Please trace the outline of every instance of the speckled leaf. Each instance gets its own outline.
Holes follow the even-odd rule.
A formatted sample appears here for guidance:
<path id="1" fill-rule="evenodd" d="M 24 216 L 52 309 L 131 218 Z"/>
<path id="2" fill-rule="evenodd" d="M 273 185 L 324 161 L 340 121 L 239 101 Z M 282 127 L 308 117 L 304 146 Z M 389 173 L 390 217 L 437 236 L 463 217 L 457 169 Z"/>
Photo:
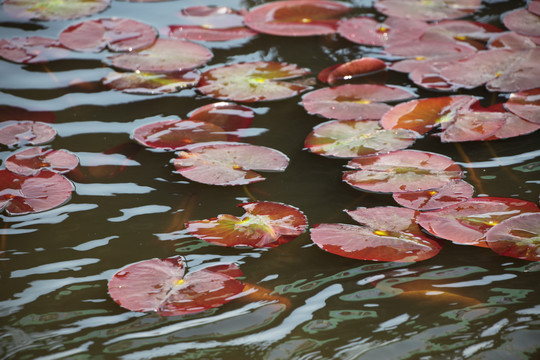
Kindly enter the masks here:
<path id="1" fill-rule="evenodd" d="M 227 28 L 209 28 L 201 26 L 191 25 L 171 25 L 164 28 L 160 29 L 160 33 L 165 36 L 176 39 L 183 39 L 195 41 L 215 41 L 217 42 L 248 38 L 256 36 L 259 33 L 245 27 Z"/>
<path id="2" fill-rule="evenodd" d="M 9 121 L 0 128 L 0 143 L 9 146 L 20 146 L 29 144 L 32 145 L 37 145 L 45 143 L 51 140 L 56 136 L 56 132 L 50 125 L 41 122 L 25 121 Z"/>
<path id="3" fill-rule="evenodd" d="M 176 92 L 186 88 L 192 87 L 197 85 L 200 78 L 200 73 L 195 70 L 188 70 L 188 71 L 169 73 L 147 73 L 138 71 L 134 72 L 126 72 L 122 73 L 116 72 L 112 72 L 102 79 L 102 84 L 112 89 L 128 93 L 139 94 L 159 94 Z"/>
<path id="4" fill-rule="evenodd" d="M 33 147 L 15 153 L 6 159 L 5 164 L 6 168 L 11 171 L 20 175 L 29 176 L 35 175 L 42 170 L 49 170 L 58 173 L 66 173 L 76 168 L 79 163 L 78 158 L 72 153 L 65 150 L 47 150 L 40 147 Z"/>
<path id="5" fill-rule="evenodd" d="M 377 0 L 374 5 L 377 10 L 388 16 L 393 16 L 419 20 L 429 21 L 459 18 L 472 14 L 481 6 L 481 0 L 431 0 L 427 1 L 423 0 Z"/>
<path id="6" fill-rule="evenodd" d="M 508 100 L 505 104 L 505 108 L 513 113 L 526 120 L 536 124 L 540 124 L 540 88 L 536 88 L 527 91 L 515 93 L 511 94 Z"/>
<path id="7" fill-rule="evenodd" d="M 439 209 L 466 201 L 472 197 L 475 189 L 469 184 L 463 180 L 449 181 L 449 183 L 437 189 L 421 191 L 396 193 L 393 194 L 394 200 L 399 204 L 408 208 L 416 210 L 432 210 Z"/>
<path id="8" fill-rule="evenodd" d="M 540 213 L 527 213 L 512 217 L 498 224 L 486 232 L 486 241 L 489 247 L 498 254 L 531 261 L 540 261 Z"/>

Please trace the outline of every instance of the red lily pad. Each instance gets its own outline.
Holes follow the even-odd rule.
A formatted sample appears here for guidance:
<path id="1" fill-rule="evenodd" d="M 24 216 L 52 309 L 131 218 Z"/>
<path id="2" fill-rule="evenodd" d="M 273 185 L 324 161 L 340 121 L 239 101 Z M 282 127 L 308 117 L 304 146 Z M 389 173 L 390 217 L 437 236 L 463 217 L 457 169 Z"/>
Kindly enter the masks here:
<path id="1" fill-rule="evenodd" d="M 540 88 L 537 88 L 526 91 L 520 92 L 510 94 L 508 101 L 504 105 L 507 110 L 526 120 L 536 124 L 540 124 Z"/>
<path id="2" fill-rule="evenodd" d="M 498 254 L 531 261 L 540 261 L 540 213 L 527 213 L 514 216 L 498 224 L 486 232 L 486 241 L 489 247 Z"/>
<path id="3" fill-rule="evenodd" d="M 66 202 L 70 197 L 73 190 L 73 186 L 71 182 L 62 175 L 48 170 L 43 170 L 32 176 L 25 176 L 16 174 L 6 169 L 0 169 L 0 209 L 4 209 L 10 215 L 21 215 L 49 210 Z"/>
<path id="4" fill-rule="evenodd" d="M 43 170 L 49 170 L 58 173 L 66 173 L 76 168 L 79 163 L 79 159 L 72 153 L 65 150 L 47 150 L 40 147 L 35 147 L 17 152 L 6 159 L 5 165 L 7 169 L 19 175 L 30 176 L 34 175 Z"/>
<path id="5" fill-rule="evenodd" d="M 452 181 L 437 189 L 411 192 L 394 193 L 393 196 L 394 200 L 399 204 L 405 207 L 416 210 L 432 210 L 439 209 L 466 201 L 472 197 L 475 189 L 469 184 L 462 180 L 455 180 L 457 181 Z"/>
<path id="6" fill-rule="evenodd" d="M 282 1 L 276 1 L 258 6 L 250 10 L 244 17 L 244 23 L 252 29 L 259 32 L 273 35 L 288 36 L 302 36 L 323 35 L 335 33 L 340 16 L 350 11 L 350 7 L 339 2 L 320 0 L 286 0 Z"/>
<path id="7" fill-rule="evenodd" d="M 254 171 L 284 171 L 288 165 L 289 161 L 288 157 L 279 151 L 266 147 L 240 143 L 217 143 L 205 143 L 197 144 L 187 147 L 187 151 L 180 152 L 177 158 L 172 161 L 178 173 L 191 180 L 210 185 L 243 185 L 264 180 L 266 179 Z"/>
<path id="8" fill-rule="evenodd" d="M 474 13 L 481 5 L 481 0 L 432 0 L 428 1 L 422 0 L 377 0 L 374 5 L 377 10 L 386 15 L 417 20 L 430 21 L 460 18 Z"/>
<path id="9" fill-rule="evenodd" d="M 311 240 L 324 250 L 342 256 L 362 260 L 408 262 L 425 260 L 437 255 L 441 248 L 437 242 L 424 236 L 415 221 L 417 212 L 410 209 L 391 207 L 380 207 L 376 208 L 359 208 L 347 214 L 366 226 L 361 226 L 345 224 L 319 224 L 311 229 Z"/>
<path id="10" fill-rule="evenodd" d="M 137 71 L 125 73 L 113 72 L 109 73 L 106 77 L 102 79 L 102 83 L 109 88 L 127 93 L 140 94 L 159 94 L 176 92 L 186 88 L 193 87 L 197 85 L 200 78 L 200 73 L 195 70 L 188 70 L 188 71 L 169 73 L 150 73 Z"/>
<path id="11" fill-rule="evenodd" d="M 53 20 L 61 20 L 78 18 L 95 14 L 105 10 L 109 5 L 112 0 L 57 0 L 53 1 L 47 0 L 4 0 L 3 6 L 4 11 L 11 16 L 24 19 Z"/>
<path id="12" fill-rule="evenodd" d="M 112 51 L 133 51 L 142 49 L 151 46 L 156 39 L 157 33 L 153 27 L 144 23 L 132 19 L 116 18 L 106 18 L 102 19 L 89 20 L 76 24 L 70 26 L 61 32 L 59 36 L 60 42 L 66 47 L 73 50 L 78 51 L 99 52 L 106 48 Z"/>
<path id="13" fill-rule="evenodd" d="M 506 123 L 507 114 L 498 112 L 489 112 L 471 111 L 458 114 L 451 121 L 442 124 L 443 131 L 439 135 L 442 142 L 453 142 L 476 141 L 483 140 L 495 135 Z"/>
<path id="14" fill-rule="evenodd" d="M 540 16 L 531 12 L 524 8 L 520 8 L 510 12 L 504 15 L 503 20 L 504 25 L 510 30 L 515 32 L 521 35 L 529 37 L 536 37 L 540 36 Z"/>
<path id="15" fill-rule="evenodd" d="M 336 120 L 320 124 L 309 134 L 305 140 L 304 146 L 310 151 L 316 154 L 335 157 L 348 158 L 378 154 L 405 149 L 414 143 L 419 134 L 413 131 L 404 129 L 386 130 L 382 129 L 377 121 L 367 120 Z"/>
<path id="16" fill-rule="evenodd" d="M 430 233 L 441 238 L 452 241 L 456 243 L 483 247 L 487 247 L 485 240 L 485 233 L 494 226 L 509 218 L 523 213 L 540 212 L 540 210 L 537 205 L 531 202 L 517 199 L 507 198 L 483 197 L 481 198 L 473 198 L 464 202 L 437 210 L 421 213 L 417 218 L 417 223 Z"/>
<path id="17" fill-rule="evenodd" d="M 223 129 L 214 124 L 202 121 L 170 119 L 143 125 L 135 129 L 132 138 L 144 146 L 168 150 L 176 150 L 184 148 L 188 145 L 195 143 L 213 141 L 223 141 L 227 140 L 227 134 L 223 133 Z"/>
<path id="18" fill-rule="evenodd" d="M 30 110 L 18 107 L 6 105 L 0 105 L 0 121 L 19 120 L 26 120 L 43 122 L 48 123 L 53 123 L 56 119 L 56 115 L 51 111 L 38 111 Z"/>
<path id="19" fill-rule="evenodd" d="M 69 55 L 70 51 L 67 49 L 56 39 L 37 36 L 30 37 L 18 37 L 10 39 L 0 39 L 0 57 L 13 62 L 20 63 L 42 63 L 65 58 Z"/>
<path id="20" fill-rule="evenodd" d="M 515 137 L 531 133 L 540 129 L 540 123 L 537 124 L 526 120 L 512 113 L 508 112 L 504 109 L 504 104 L 498 103 L 487 108 L 483 108 L 473 105 L 474 111 L 479 111 L 492 112 L 502 114 L 505 120 L 503 126 L 490 136 L 486 137 L 481 140 L 494 140 Z"/>
<path id="21" fill-rule="evenodd" d="M 183 24 L 184 23 L 211 28 L 231 28 L 243 26 L 243 20 L 247 11 L 243 9 L 241 10 L 235 10 L 229 7 L 223 6 L 192 6 L 187 8 L 182 9 L 179 16 Z"/>
<path id="22" fill-rule="evenodd" d="M 219 28 L 209 28 L 201 26 L 189 25 L 170 25 L 160 30 L 160 33 L 165 36 L 176 39 L 183 39 L 195 41 L 215 41 L 217 42 L 249 38 L 258 35 L 258 33 L 246 27 L 226 28 L 225 29 Z"/>
<path id="23" fill-rule="evenodd" d="M 191 69 L 204 64 L 210 60 L 213 56 L 212 52 L 204 46 L 187 41 L 175 39 L 158 39 L 152 46 L 141 51 L 117 55 L 110 58 L 113 65 L 120 68 L 134 71 L 138 70 L 144 72 L 177 72 Z"/>
<path id="24" fill-rule="evenodd" d="M 224 214 L 217 217 L 205 220 L 190 221 L 185 224 L 186 231 L 198 238 L 211 243 L 228 247 L 237 246 L 248 246 L 258 248 L 275 247 L 289 242 L 304 232 L 307 226 L 307 219 L 301 211 L 292 206 L 274 202 L 254 202 L 237 205 L 244 208 L 246 213 L 240 217 Z"/>
<path id="25" fill-rule="evenodd" d="M 536 66 L 540 55 L 540 47 L 527 50 L 517 50 L 495 49 L 482 51 L 441 69 L 440 75 L 449 82 L 462 87 L 469 88 L 473 88 L 486 84 L 487 90 L 508 92 L 521 91 L 536 88 L 540 82 L 540 67 Z"/>
<path id="26" fill-rule="evenodd" d="M 23 121 L 11 122 L 11 121 L 0 128 L 0 143 L 9 146 L 20 146 L 29 144 L 32 145 L 37 145 L 45 143 L 51 140 L 56 136 L 56 132 L 50 125 L 41 122 Z"/>
<path id="27" fill-rule="evenodd" d="M 194 110 L 188 114 L 190 120 L 203 121 L 211 123 L 221 127 L 224 131 L 231 132 L 235 131 L 239 129 L 249 128 L 254 118 L 254 111 L 248 107 L 228 102 L 219 102 L 206 105 Z"/>
<path id="28" fill-rule="evenodd" d="M 361 190 L 377 192 L 390 192 L 394 193 L 437 189 L 452 181 L 461 179 L 463 174 L 458 164 L 446 156 L 427 152 L 412 150 L 402 150 L 386 154 L 355 158 L 348 163 L 347 167 L 360 170 L 345 171 L 343 175 L 343 180 L 350 185 Z"/>
<path id="29" fill-rule="evenodd" d="M 311 87 L 307 86 L 282 80 L 289 79 L 309 74 L 309 70 L 297 67 L 296 65 L 276 62 L 256 61 L 258 62 L 237 63 L 212 69 L 203 73 L 197 89 L 207 95 L 219 99 L 246 102 L 251 102 L 267 100 L 275 100 L 289 98 L 295 96 Z"/>
<path id="30" fill-rule="evenodd" d="M 185 315 L 199 312 L 220 306 L 232 300 L 243 291 L 245 285 L 234 278 L 243 275 L 235 264 L 225 266 L 221 265 L 208 267 L 197 271 L 191 272 L 184 276 L 185 270 L 184 262 L 179 255 L 171 258 L 146 260 L 126 266 L 113 275 L 108 284 L 109 294 L 114 301 L 128 310 L 142 312 L 155 312 L 163 316 Z"/>
<path id="31" fill-rule="evenodd" d="M 386 63 L 381 60 L 374 58 L 367 57 L 365 58 L 356 59 L 346 63 L 329 67 L 323 70 L 319 74 L 318 79 L 322 82 L 332 85 L 341 80 L 349 80 L 361 76 L 371 75 L 372 74 L 386 69 Z"/>
<path id="32" fill-rule="evenodd" d="M 410 43 L 418 40 L 428 26 L 426 22 L 409 19 L 405 19 L 396 17 L 390 17 L 381 23 L 369 17 L 357 17 L 345 20 L 339 23 L 338 31 L 340 35 L 352 42 L 365 45 L 378 46 L 389 46 L 393 44 Z"/>
<path id="33" fill-rule="evenodd" d="M 538 0 L 533 0 L 529 2 L 527 9 L 532 13 L 538 15 L 540 15 L 540 1 Z"/>
<path id="34" fill-rule="evenodd" d="M 454 55 L 470 54 L 471 55 L 476 53 L 477 49 L 472 45 L 455 40 L 442 37 L 436 39 L 432 39 L 428 38 L 419 40 L 412 43 L 400 43 L 391 45 L 385 48 L 386 52 L 391 55 L 418 59 L 420 60 L 438 58 Z"/>
<path id="35" fill-rule="evenodd" d="M 407 90 L 392 86 L 372 84 L 346 84 L 331 88 L 324 88 L 313 91 L 304 95 L 302 99 L 302 104 L 308 113 L 313 114 L 318 114 L 327 118 L 341 120 L 378 119 L 392 107 L 383 102 L 386 102 L 414 98 L 415 94 Z"/>

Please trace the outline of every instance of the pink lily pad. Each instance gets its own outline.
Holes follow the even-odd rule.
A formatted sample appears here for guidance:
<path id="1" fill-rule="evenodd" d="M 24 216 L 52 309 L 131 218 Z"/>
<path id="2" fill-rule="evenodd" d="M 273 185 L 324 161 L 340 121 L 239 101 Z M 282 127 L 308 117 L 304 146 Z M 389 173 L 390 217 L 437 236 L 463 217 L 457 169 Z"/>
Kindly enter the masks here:
<path id="1" fill-rule="evenodd" d="M 53 123 L 56 119 L 56 115 L 51 111 L 43 111 L 31 110 L 13 106 L 5 105 L 0 105 L 0 121 L 18 120 L 22 120 L 37 121 L 47 123 Z"/>
<path id="2" fill-rule="evenodd" d="M 48 170 L 43 170 L 32 176 L 25 176 L 16 174 L 6 169 L 0 169 L 0 209 L 4 209 L 10 215 L 21 215 L 49 210 L 66 202 L 70 197 L 73 190 L 73 186 L 71 182 L 62 175 Z"/>
<path id="3" fill-rule="evenodd" d="M 424 236 L 415 221 L 417 214 L 414 210 L 394 207 L 378 207 L 374 208 L 359 208 L 353 211 L 346 211 L 352 218 L 366 226 L 361 226 L 345 224 L 319 224 L 311 229 L 311 240 L 324 250 L 342 256 L 362 260 L 408 262 L 425 260 L 437 255 L 441 248 L 437 242 Z"/>
<path id="4" fill-rule="evenodd" d="M 474 111 L 478 111 L 493 112 L 501 114 L 504 118 L 505 121 L 502 127 L 490 136 L 484 138 L 483 140 L 493 140 L 511 138 L 531 133 L 540 129 L 540 123 L 534 123 L 526 120 L 510 112 L 506 111 L 503 103 L 498 103 L 486 108 L 481 108 L 473 105 Z"/>
<path id="5" fill-rule="evenodd" d="M 532 13 L 538 15 L 540 15 L 540 1 L 538 0 L 533 0 L 529 2 L 527 9 Z"/>
<path id="6" fill-rule="evenodd" d="M 153 27 L 144 23 L 132 19 L 116 18 L 106 18 L 102 19 L 89 20 L 76 24 L 70 26 L 61 32 L 59 36 L 60 43 L 66 47 L 73 50 L 78 51 L 99 52 L 106 48 L 112 51 L 133 51 L 143 49 L 152 45 L 156 39 L 157 33 Z"/>
<path id="7" fill-rule="evenodd" d="M 20 37 L 9 39 L 0 39 L 0 57 L 13 62 L 20 63 L 43 63 L 64 58 L 68 56 L 70 51 L 62 46 L 62 44 L 56 39 L 37 36 L 33 36 L 31 37 Z"/>
<path id="8" fill-rule="evenodd" d="M 179 15 L 182 23 L 202 26 L 212 28 L 231 28 L 243 26 L 244 15 L 248 12 L 244 9 L 240 10 L 235 10 L 229 7 L 223 6 L 202 6 L 193 6 L 182 9 Z"/>
<path id="9" fill-rule="evenodd" d="M 488 246 L 485 241 L 485 235 L 487 231 L 497 224 L 509 218 L 523 213 L 540 212 L 540 210 L 537 205 L 531 202 L 517 199 L 507 198 L 483 197 L 481 198 L 473 198 L 464 202 L 437 210 L 421 213 L 417 218 L 418 224 L 430 233 L 441 238 L 452 241 L 456 243 L 484 247 Z"/>
<path id="10" fill-rule="evenodd" d="M 162 316 L 171 316 L 191 314 L 218 307 L 232 300 L 243 291 L 245 285 L 234 278 L 243 275 L 235 264 L 213 266 L 189 273 L 184 276 L 185 270 L 184 262 L 179 255 L 171 258 L 146 260 L 126 266 L 113 275 L 108 284 L 109 294 L 114 301 L 128 310 L 142 312 L 155 312 Z"/>
<path id="11" fill-rule="evenodd" d="M 253 37 L 260 34 L 246 27 L 226 28 L 207 28 L 202 26 L 188 25 L 170 25 L 160 30 L 160 33 L 165 36 L 176 39 L 183 39 L 195 41 L 216 41 L 216 42 L 233 40 L 238 39 L 243 39 Z"/>
<path id="12" fill-rule="evenodd" d="M 394 193 L 437 189 L 452 181 L 461 179 L 463 174 L 458 164 L 446 156 L 427 152 L 412 150 L 403 150 L 385 154 L 355 158 L 348 163 L 347 167 L 354 169 L 343 173 L 343 181 L 356 188 L 367 191 L 380 192 L 390 192 Z"/>
<path id="13" fill-rule="evenodd" d="M 493 37 L 488 43 L 488 49 L 503 49 L 524 50 L 534 48 L 538 46 L 533 39 L 529 37 L 518 34 L 512 31 L 509 31 Z"/>
<path id="14" fill-rule="evenodd" d="M 284 171 L 288 165 L 289 161 L 288 157 L 279 151 L 266 147 L 240 143 L 215 142 L 197 144 L 187 147 L 187 151 L 180 152 L 177 158 L 172 161 L 178 173 L 191 180 L 210 185 L 243 185 L 264 180 L 266 179 L 254 171 Z"/>
<path id="15" fill-rule="evenodd" d="M 412 58 L 419 60 L 438 58 L 450 56 L 467 54 L 471 55 L 476 53 L 477 49 L 472 45 L 452 39 L 449 39 L 441 36 L 436 39 L 431 39 L 428 37 L 425 39 L 421 39 L 412 43 L 400 43 L 391 45 L 385 48 L 386 52 L 391 55 Z"/>
<path id="16" fill-rule="evenodd" d="M 50 20 L 62 20 L 78 18 L 95 14 L 105 10 L 109 5 L 112 0 L 57 0 L 53 1 L 47 0 L 4 0 L 3 4 L 3 8 L 6 13 L 13 17 L 25 19 Z"/>
<path id="17" fill-rule="evenodd" d="M 366 57 L 364 58 L 356 59 L 346 63 L 332 66 L 323 70 L 319 73 L 318 79 L 323 82 L 333 85 L 339 81 L 344 80 L 349 80 L 361 76 L 371 75 L 372 74 L 386 69 L 386 63 L 381 60 L 374 58 Z"/>
<path id="18" fill-rule="evenodd" d="M 372 84 L 345 84 L 331 88 L 324 88 L 313 91 L 304 95 L 302 99 L 302 104 L 308 113 L 313 114 L 318 114 L 327 118 L 341 120 L 345 120 L 378 119 L 392 107 L 383 102 L 409 99 L 417 96 L 408 90 L 392 86 Z"/>
<path id="19" fill-rule="evenodd" d="M 413 131 L 404 129 L 386 130 L 382 129 L 377 121 L 367 120 L 335 120 L 320 124 L 306 137 L 304 145 L 307 149 L 313 153 L 326 156 L 345 158 L 350 158 L 385 153 L 393 151 L 405 149 L 414 143 L 419 134 Z"/>
<path id="20" fill-rule="evenodd" d="M 540 261 L 540 213 L 526 213 L 520 215 L 514 216 L 498 224 L 490 229 L 486 234 L 486 241 L 489 247 L 498 254 L 531 261 Z"/>
<path id="21" fill-rule="evenodd" d="M 282 81 L 309 74 L 309 70 L 297 67 L 297 65 L 275 62 L 256 61 L 258 62 L 237 63 L 215 68 L 207 71 L 203 73 L 197 89 L 207 95 L 219 99 L 246 102 L 251 102 L 267 100 L 275 100 L 289 98 L 295 96 L 311 87 L 284 81 Z"/>
<path id="22" fill-rule="evenodd" d="M 474 13 L 481 5 L 481 0 L 432 0 L 428 1 L 422 0 L 377 0 L 374 5 L 377 10 L 386 15 L 411 19 L 416 20 L 430 21 L 452 19 L 463 17 Z"/>
<path id="23" fill-rule="evenodd" d="M 504 105 L 507 110 L 526 120 L 536 124 L 540 124 L 540 88 L 537 88 L 526 91 L 520 92 L 510 94 L 508 101 Z"/>
<path id="24" fill-rule="evenodd" d="M 185 224 L 186 231 L 198 238 L 211 243 L 228 247 L 237 246 L 248 246 L 258 248 L 275 247 L 289 242 L 304 232 L 307 226 L 307 219 L 301 211 L 292 206 L 274 202 L 254 202 L 237 205 L 244 208 L 246 213 L 240 217 L 224 214 L 217 217 L 205 220 L 190 221 Z"/>
<path id="25" fill-rule="evenodd" d="M 152 46 L 141 51 L 117 55 L 109 58 L 114 66 L 124 69 L 133 71 L 152 72 L 177 72 L 191 69 L 204 64 L 210 60 L 213 56 L 212 52 L 204 46 L 187 41 L 175 39 L 158 39 Z"/>
<path id="26" fill-rule="evenodd" d="M 457 114 L 452 121 L 441 124 L 443 131 L 439 135 L 442 142 L 453 142 L 476 141 L 484 140 L 493 136 L 506 124 L 507 114 L 498 112 L 475 111 L 471 111 Z"/>
<path id="27" fill-rule="evenodd" d="M 150 73 L 137 71 L 124 73 L 114 72 L 109 73 L 106 77 L 102 79 L 102 83 L 109 88 L 127 93 L 140 94 L 159 94 L 176 92 L 186 88 L 193 87 L 197 85 L 200 78 L 200 73 L 195 70 L 186 70 L 188 71 L 169 73 Z"/>
<path id="28" fill-rule="evenodd" d="M 79 163 L 79 159 L 72 153 L 65 150 L 46 150 L 40 147 L 35 147 L 17 152 L 6 159 L 5 165 L 7 169 L 17 174 L 27 176 L 32 176 L 43 170 L 49 170 L 58 173 L 66 173 L 76 168 Z"/>
<path id="29" fill-rule="evenodd" d="M 10 121 L 4 126 L 0 128 L 0 143 L 9 146 L 36 145 L 42 144 L 50 141 L 56 136 L 56 132 L 50 125 L 41 122 L 25 121 L 18 121 L 14 122 Z"/>
<path id="30" fill-rule="evenodd" d="M 457 181 L 452 181 L 437 189 L 411 192 L 394 193 L 393 196 L 394 200 L 399 204 L 405 207 L 416 210 L 432 210 L 439 209 L 466 201 L 472 197 L 475 189 L 468 183 L 462 180 L 455 180 Z"/>
<path id="31" fill-rule="evenodd" d="M 169 119 L 143 125 L 135 129 L 133 133 L 133 139 L 140 143 L 141 145 L 153 148 L 157 148 L 167 150 L 176 150 L 184 148 L 188 145 L 195 143 L 213 141 L 223 141 L 227 140 L 227 136 L 220 127 L 214 124 L 202 121 Z"/>
<path id="32" fill-rule="evenodd" d="M 352 42 L 365 45 L 378 46 L 388 46 L 403 43 L 410 43 L 418 40 L 428 26 L 426 22 L 409 19 L 405 19 L 397 17 L 390 17 L 381 23 L 369 17 L 357 17 L 345 20 L 339 23 L 338 31 L 340 35 Z"/>
<path id="33" fill-rule="evenodd" d="M 531 12 L 524 8 L 520 8 L 510 12 L 504 15 L 503 20 L 504 25 L 510 30 L 515 32 L 521 35 L 531 37 L 536 37 L 540 36 L 540 16 Z"/>
<path id="34" fill-rule="evenodd" d="M 259 32 L 273 35 L 286 36 L 302 36 L 323 35 L 335 33 L 340 16 L 350 11 L 350 7 L 339 2 L 320 0 L 283 0 L 269 3 L 258 6 L 250 10 L 245 16 L 244 21 L 247 27 Z"/>
<path id="35" fill-rule="evenodd" d="M 194 110 L 188 114 L 190 120 L 203 121 L 211 123 L 221 127 L 224 131 L 233 132 L 239 129 L 249 128 L 254 118 L 254 111 L 248 107 L 228 102 L 219 102 L 206 105 Z"/>
<path id="36" fill-rule="evenodd" d="M 431 25 L 427 28 L 422 36 L 422 40 L 448 40 L 465 42 L 479 49 L 484 49 L 486 43 L 493 37 L 501 33 L 503 31 L 494 25 L 484 23 L 461 20 L 446 20 Z"/>

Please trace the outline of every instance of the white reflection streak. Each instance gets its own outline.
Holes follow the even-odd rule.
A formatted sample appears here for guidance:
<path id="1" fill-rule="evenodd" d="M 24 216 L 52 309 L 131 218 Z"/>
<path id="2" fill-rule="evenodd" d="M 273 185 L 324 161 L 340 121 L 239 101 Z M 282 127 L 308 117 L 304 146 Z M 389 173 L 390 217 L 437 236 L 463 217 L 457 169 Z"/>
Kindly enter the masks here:
<path id="1" fill-rule="evenodd" d="M 465 163 L 458 162 L 459 165 L 465 168 L 486 168 L 512 165 L 519 164 L 527 160 L 530 160 L 540 156 L 540 150 L 534 150 L 536 151 L 527 152 L 510 156 L 506 156 L 494 158 L 488 161 L 477 162 Z"/>
<path id="2" fill-rule="evenodd" d="M 263 331 L 225 342 L 212 341 L 204 342 L 187 342 L 162 346 L 162 347 L 144 351 L 130 353 L 121 357 L 121 359 L 139 359 L 143 358 L 148 359 L 156 357 L 171 356 L 179 353 L 185 349 L 204 349 L 216 347 L 256 344 L 260 346 L 263 342 L 266 346 L 283 338 L 284 338 L 294 330 L 299 325 L 313 318 L 313 313 L 317 310 L 324 308 L 327 299 L 343 292 L 343 288 L 341 284 L 333 284 L 307 300 L 305 304 L 293 310 L 280 325 L 268 330 Z M 176 328 L 185 328 L 185 323 L 178 323 Z"/>
<path id="3" fill-rule="evenodd" d="M 83 266 L 96 263 L 100 261 L 99 259 L 91 258 L 72 260 L 53 263 L 42 265 L 27 269 L 21 270 L 15 270 L 11 272 L 10 278 L 18 278 L 38 274 L 54 273 L 67 270 L 76 271 L 81 270 Z"/>
<path id="4" fill-rule="evenodd" d="M 485 276 L 481 279 L 468 281 L 459 282 L 446 284 L 435 284 L 431 286 L 436 287 L 454 287 L 452 288 L 462 287 L 479 286 L 488 285 L 496 281 L 502 281 L 512 279 L 518 276 L 514 274 L 502 274 L 500 275 L 493 275 Z"/>

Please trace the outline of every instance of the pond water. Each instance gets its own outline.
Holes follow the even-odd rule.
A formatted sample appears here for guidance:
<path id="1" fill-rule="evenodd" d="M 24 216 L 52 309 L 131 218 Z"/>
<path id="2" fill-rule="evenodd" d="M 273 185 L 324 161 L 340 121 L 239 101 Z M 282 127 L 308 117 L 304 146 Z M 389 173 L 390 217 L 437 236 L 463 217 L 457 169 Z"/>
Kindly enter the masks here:
<path id="1" fill-rule="evenodd" d="M 540 264 L 497 255 L 489 249 L 445 243 L 439 255 L 418 263 L 389 263 L 352 260 L 325 252 L 311 242 L 308 231 L 291 242 L 272 249 L 226 248 L 208 244 L 182 231 L 184 221 L 209 218 L 222 214 L 243 214 L 235 205 L 255 199 L 281 202 L 301 208 L 312 225 L 320 223 L 354 223 L 342 210 L 395 204 L 391 195 L 359 192 L 340 180 L 347 161 L 320 157 L 302 149 L 305 137 L 323 118 L 307 114 L 299 104 L 299 98 L 248 104 L 256 112 L 250 135 L 241 141 L 277 149 L 290 157 L 290 165 L 284 173 L 267 173 L 267 180 L 244 187 L 215 187 L 191 182 L 173 172 L 171 152 L 153 151 L 135 144 L 130 136 L 135 127 L 173 115 L 185 118 L 193 109 L 216 101 L 191 89 L 168 95 L 133 95 L 106 89 L 98 82 L 112 69 L 102 62 L 108 51 L 97 54 L 80 53 L 70 59 L 54 61 L 46 65 L 21 65 L 0 60 L 0 104 L 53 112 L 57 119 L 51 124 L 58 134 L 49 147 L 69 150 L 79 157 L 84 178 L 72 178 L 75 190 L 70 200 L 60 207 L 40 213 L 17 216 L 1 215 L 2 229 L 0 252 L 0 357 L 4 359 L 438 359 L 528 359 L 540 358 L 540 291 L 537 285 Z M 272 299 L 233 301 L 215 309 L 187 316 L 164 317 L 151 313 L 130 312 L 117 305 L 108 295 L 107 283 L 113 274 L 129 263 L 182 254 L 190 271 L 220 263 L 236 263 L 245 274 L 240 280 L 275 291 Z M 464 179 L 475 187 L 475 196 L 513 197 L 538 203 L 540 192 L 540 140 L 539 132 L 507 140 L 445 144 L 430 136 L 419 139 L 411 148 L 445 154 L 460 164 L 466 173 Z M 259 60 L 290 62 L 316 73 L 328 66 L 366 56 L 381 57 L 378 49 L 351 43 L 338 35 L 289 38 L 261 34 L 252 39 L 206 44 L 215 54 L 207 66 Z M 178 22 L 176 14 L 182 8 L 197 5 L 223 5 L 238 9 L 261 5 L 264 1 L 232 0 L 224 1 L 190 0 L 144 3 L 113 1 L 110 8 L 92 18 L 122 16 L 142 21 L 158 28 Z M 38 35 L 55 37 L 73 21 L 20 21 L 0 12 L 0 31 L 3 38 Z M 525 5 L 525 1 L 490 1 L 473 16 L 476 20 L 501 26 L 500 14 Z M 387 84 L 405 86 L 423 97 L 441 96 L 436 92 L 419 89 L 402 74 L 390 71 Z M 350 16 L 366 13 L 384 18 L 373 10 L 372 1 L 348 1 L 354 8 Z M 460 92 L 484 97 L 483 103 L 506 101 L 507 95 L 477 90 Z M 0 156 L 3 161 L 15 150 L 2 147 Z"/>

